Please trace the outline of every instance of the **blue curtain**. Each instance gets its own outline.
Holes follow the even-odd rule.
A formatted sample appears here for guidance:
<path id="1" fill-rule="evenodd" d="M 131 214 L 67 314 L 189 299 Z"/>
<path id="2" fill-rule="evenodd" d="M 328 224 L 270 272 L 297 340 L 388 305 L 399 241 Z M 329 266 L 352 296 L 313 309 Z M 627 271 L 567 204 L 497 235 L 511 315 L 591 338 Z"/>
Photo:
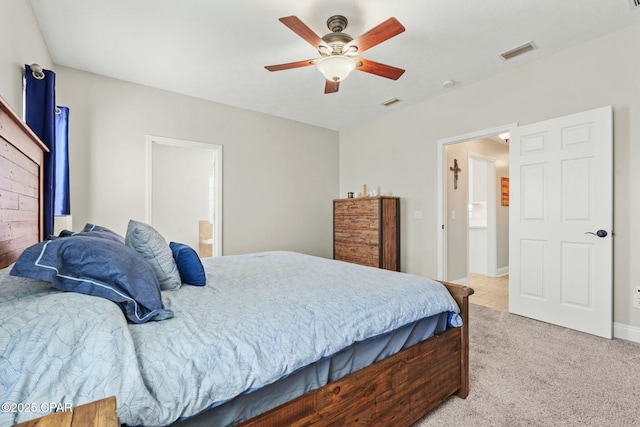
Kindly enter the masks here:
<path id="1" fill-rule="evenodd" d="M 43 218 L 44 236 L 53 234 L 54 215 L 69 213 L 68 170 L 68 154 L 66 138 L 61 144 L 65 148 L 58 154 L 56 140 L 56 123 L 55 74 L 49 70 L 43 70 L 45 78 L 39 79 L 34 76 L 29 65 L 25 65 L 25 120 L 27 124 L 49 149 L 50 153 L 45 153 L 43 169 L 43 199 L 44 211 Z M 68 116 L 68 109 L 62 114 L 63 108 L 61 108 L 60 121 L 61 133 L 67 134 L 67 127 L 66 120 Z M 60 193 L 60 201 L 56 203 L 57 182 L 66 182 L 66 184 L 61 184 Z M 55 208 L 59 202 L 59 209 Z"/>
<path id="2" fill-rule="evenodd" d="M 69 164 L 68 139 L 68 127 L 69 107 L 59 106 L 56 108 L 55 121 L 55 173 L 54 171 L 55 179 L 54 189 L 55 193 L 54 200 L 54 215 L 70 215 Z"/>

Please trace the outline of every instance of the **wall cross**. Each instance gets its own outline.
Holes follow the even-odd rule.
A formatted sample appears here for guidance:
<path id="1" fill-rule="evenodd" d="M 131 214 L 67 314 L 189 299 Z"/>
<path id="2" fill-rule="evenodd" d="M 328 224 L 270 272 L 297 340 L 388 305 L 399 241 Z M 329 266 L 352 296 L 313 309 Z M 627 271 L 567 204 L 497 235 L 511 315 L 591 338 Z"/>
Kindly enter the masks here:
<path id="1" fill-rule="evenodd" d="M 449 168 L 451 169 L 450 170 L 454 172 L 454 189 L 457 189 L 458 187 L 458 173 L 462 171 L 463 170 L 459 168 L 458 165 L 457 159 L 454 159 L 454 166 Z"/>

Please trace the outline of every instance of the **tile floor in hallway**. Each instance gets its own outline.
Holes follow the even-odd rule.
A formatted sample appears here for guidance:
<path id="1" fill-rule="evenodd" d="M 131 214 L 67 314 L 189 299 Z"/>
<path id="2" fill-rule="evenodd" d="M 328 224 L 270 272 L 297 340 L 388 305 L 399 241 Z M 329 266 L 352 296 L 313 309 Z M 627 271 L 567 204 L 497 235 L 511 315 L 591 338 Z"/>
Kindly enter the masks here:
<path id="1" fill-rule="evenodd" d="M 508 311 L 508 275 L 500 277 L 489 277 L 481 274 L 473 273 L 469 273 L 469 286 L 473 288 L 475 292 L 470 298 L 470 303 L 481 305 L 500 310 Z"/>

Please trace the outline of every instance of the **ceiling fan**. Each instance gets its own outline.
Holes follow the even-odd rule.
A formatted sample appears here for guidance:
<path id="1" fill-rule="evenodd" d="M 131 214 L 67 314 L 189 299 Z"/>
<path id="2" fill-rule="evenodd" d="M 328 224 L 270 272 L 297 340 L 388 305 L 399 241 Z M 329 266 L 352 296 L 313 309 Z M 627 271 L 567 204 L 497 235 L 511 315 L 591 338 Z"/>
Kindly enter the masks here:
<path id="1" fill-rule="evenodd" d="M 331 32 L 321 38 L 316 34 L 296 16 L 291 16 L 280 18 L 281 22 L 318 50 L 321 58 L 305 60 L 264 67 L 270 71 L 277 71 L 316 65 L 326 78 L 325 89 L 325 94 L 338 92 L 340 84 L 354 69 L 376 75 L 396 80 L 406 71 L 399 68 L 365 59 L 357 56 L 367 50 L 405 31 L 404 27 L 397 19 L 392 17 L 355 39 L 349 35 L 343 32 L 348 23 L 347 19 L 340 15 L 333 15 L 327 21 L 327 26 Z"/>

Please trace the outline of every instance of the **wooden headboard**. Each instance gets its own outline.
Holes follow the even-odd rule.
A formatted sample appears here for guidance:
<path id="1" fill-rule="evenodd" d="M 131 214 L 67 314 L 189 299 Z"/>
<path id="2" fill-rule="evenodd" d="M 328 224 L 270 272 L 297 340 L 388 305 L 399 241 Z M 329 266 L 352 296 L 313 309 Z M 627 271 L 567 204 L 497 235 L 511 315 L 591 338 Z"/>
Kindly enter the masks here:
<path id="1" fill-rule="evenodd" d="M 12 264 L 17 259 L 24 249 L 38 242 L 43 239 L 42 214 L 42 200 L 43 178 L 41 172 L 43 162 L 44 152 L 49 150 L 44 144 L 0 96 L 0 269 Z"/>

